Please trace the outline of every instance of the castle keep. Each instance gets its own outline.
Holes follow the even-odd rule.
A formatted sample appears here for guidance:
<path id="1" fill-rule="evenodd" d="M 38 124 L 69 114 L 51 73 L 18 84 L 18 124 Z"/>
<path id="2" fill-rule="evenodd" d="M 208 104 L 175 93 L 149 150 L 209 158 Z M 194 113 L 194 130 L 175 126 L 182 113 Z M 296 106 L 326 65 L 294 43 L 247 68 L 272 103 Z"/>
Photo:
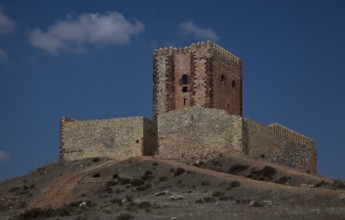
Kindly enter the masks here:
<path id="1" fill-rule="evenodd" d="M 154 81 L 153 114 L 153 118 L 156 119 L 158 115 L 169 111 L 188 107 L 197 106 L 207 108 L 215 108 L 225 110 L 228 114 L 242 116 L 242 67 L 241 60 L 210 41 L 206 43 L 192 44 L 190 47 L 177 49 L 173 48 L 155 50 L 153 55 L 154 67 L 153 77 Z"/>
<path id="2" fill-rule="evenodd" d="M 64 117 L 60 120 L 60 160 L 73 160 L 91 157 L 108 157 L 120 159 L 124 159 L 135 156 L 148 155 L 166 159 L 201 161 L 229 154 L 236 155 L 245 155 L 256 158 L 264 158 L 270 161 L 311 171 L 316 173 L 316 151 L 314 141 L 279 124 L 264 125 L 242 117 L 242 63 L 240 59 L 212 42 L 201 42 L 182 48 L 166 48 L 153 51 L 153 121 L 142 117 L 133 117 L 95 120 L 79 121 Z"/>

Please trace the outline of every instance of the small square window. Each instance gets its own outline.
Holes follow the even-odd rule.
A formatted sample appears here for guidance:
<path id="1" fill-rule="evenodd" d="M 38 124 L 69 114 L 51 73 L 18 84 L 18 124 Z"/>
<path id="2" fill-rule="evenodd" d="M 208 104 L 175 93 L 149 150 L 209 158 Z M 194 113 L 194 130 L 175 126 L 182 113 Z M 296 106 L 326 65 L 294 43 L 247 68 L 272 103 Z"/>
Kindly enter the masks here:
<path id="1" fill-rule="evenodd" d="M 188 88 L 187 87 L 183 87 L 182 90 L 183 94 L 184 93 L 188 91 Z"/>

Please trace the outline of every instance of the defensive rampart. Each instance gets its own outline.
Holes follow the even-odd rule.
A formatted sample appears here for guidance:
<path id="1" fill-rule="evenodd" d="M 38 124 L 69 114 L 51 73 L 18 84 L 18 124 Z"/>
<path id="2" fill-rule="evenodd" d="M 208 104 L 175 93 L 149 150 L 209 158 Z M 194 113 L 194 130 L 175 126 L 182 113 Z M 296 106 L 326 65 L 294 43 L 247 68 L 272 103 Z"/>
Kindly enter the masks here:
<path id="1" fill-rule="evenodd" d="M 279 124 L 272 124 L 267 126 L 245 118 L 243 125 L 245 150 L 247 155 L 253 157 L 260 157 L 275 162 L 294 167 L 305 169 L 311 172 L 316 172 L 316 151 L 314 141 Z"/>
<path id="2" fill-rule="evenodd" d="M 201 108 L 202 107 L 191 107 L 172 111 L 159 115 L 158 120 L 158 139 L 159 157 L 164 159 L 191 160 L 206 160 L 228 154 L 243 154 L 242 135 L 242 117 L 227 114 L 225 110 Z"/>
<path id="3" fill-rule="evenodd" d="M 133 156 L 152 155 L 156 150 L 155 146 L 156 134 L 154 124 L 149 120 L 143 117 L 134 117 L 94 120 L 79 121 L 63 117 L 60 122 L 61 129 L 60 140 L 60 159 L 71 160 L 94 157 L 105 157 L 121 159 L 126 159 Z"/>

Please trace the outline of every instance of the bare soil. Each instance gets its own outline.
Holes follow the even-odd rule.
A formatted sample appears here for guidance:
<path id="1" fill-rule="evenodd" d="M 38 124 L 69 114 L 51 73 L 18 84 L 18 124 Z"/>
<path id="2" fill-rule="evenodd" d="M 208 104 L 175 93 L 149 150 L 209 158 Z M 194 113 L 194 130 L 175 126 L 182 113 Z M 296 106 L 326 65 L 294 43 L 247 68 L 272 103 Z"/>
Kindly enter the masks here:
<path id="1" fill-rule="evenodd" d="M 70 162 L 60 162 L 48 165 L 24 176 L 0 183 L 0 219 L 122 219 L 264 219 L 345 219 L 345 184 L 340 181 L 336 181 L 299 170 L 270 163 L 263 160 L 238 157 L 227 156 L 194 164 L 188 161 L 182 162 L 167 160 L 161 160 L 151 157 L 141 157 L 133 158 L 123 161 L 117 161 L 104 158 L 94 158 Z"/>

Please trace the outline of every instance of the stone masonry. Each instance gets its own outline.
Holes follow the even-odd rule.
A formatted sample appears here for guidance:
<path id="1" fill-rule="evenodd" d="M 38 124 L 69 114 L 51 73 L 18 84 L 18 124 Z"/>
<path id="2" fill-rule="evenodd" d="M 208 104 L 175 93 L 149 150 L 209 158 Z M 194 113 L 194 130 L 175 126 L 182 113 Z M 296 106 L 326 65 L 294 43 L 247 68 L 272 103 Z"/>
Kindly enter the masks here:
<path id="1" fill-rule="evenodd" d="M 242 116 L 242 64 L 241 60 L 217 45 L 211 42 L 196 43 L 184 48 L 166 48 L 155 50 L 153 56 L 154 64 L 153 79 L 154 81 L 153 114 L 154 121 L 158 115 L 173 110 L 196 106 L 207 108 L 225 109 L 231 115 L 235 115 Z"/>
<path id="2" fill-rule="evenodd" d="M 121 160 L 136 156 L 147 155 L 155 156 L 164 159 L 189 160 L 195 161 L 206 160 L 229 154 L 236 155 L 245 155 L 256 158 L 264 158 L 270 161 L 315 172 L 317 164 L 315 143 L 309 138 L 299 134 L 279 124 L 264 125 L 251 120 L 242 118 L 242 61 L 238 58 L 212 42 L 201 42 L 182 48 L 166 48 L 155 50 L 153 54 L 153 122 L 143 117 L 135 117 L 79 121 L 63 117 L 60 122 L 60 160 L 74 160 L 93 157 L 109 157 Z"/>
<path id="3" fill-rule="evenodd" d="M 243 124 L 243 131 L 245 150 L 245 155 L 256 158 L 264 158 L 270 161 L 275 162 L 289 166 L 296 167 L 308 170 L 312 172 L 316 172 L 316 153 L 315 144 L 312 140 L 289 129 L 279 124 L 271 124 L 267 126 L 257 122 L 248 119 L 244 119 Z"/>
<path id="4" fill-rule="evenodd" d="M 228 154 L 243 154 L 242 131 L 242 119 L 240 116 L 230 115 L 224 110 L 196 107 L 191 107 L 189 108 L 184 108 L 159 115 L 158 120 L 158 129 L 159 157 L 168 159 L 189 160 L 206 160 Z"/>
<path id="5" fill-rule="evenodd" d="M 69 160 L 74 160 L 93 157 L 107 157 L 121 159 L 125 159 L 132 157 L 146 155 L 153 155 L 156 145 L 154 142 L 156 138 L 154 126 L 152 122 L 143 117 L 135 117 L 95 120 L 78 121 L 63 117 L 60 122 L 61 129 L 60 140 L 60 159 Z"/>

